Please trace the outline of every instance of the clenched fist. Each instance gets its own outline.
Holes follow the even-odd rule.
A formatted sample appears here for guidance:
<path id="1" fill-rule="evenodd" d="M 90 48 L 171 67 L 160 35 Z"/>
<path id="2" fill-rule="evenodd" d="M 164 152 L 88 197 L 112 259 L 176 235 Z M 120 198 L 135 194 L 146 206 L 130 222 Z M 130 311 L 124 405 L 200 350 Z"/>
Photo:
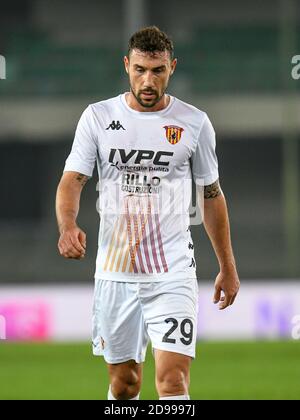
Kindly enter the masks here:
<path id="1" fill-rule="evenodd" d="M 86 234 L 77 226 L 73 226 L 62 229 L 60 238 L 58 243 L 58 247 L 60 255 L 68 259 L 73 259 L 80 260 L 85 257 L 86 249 Z"/>

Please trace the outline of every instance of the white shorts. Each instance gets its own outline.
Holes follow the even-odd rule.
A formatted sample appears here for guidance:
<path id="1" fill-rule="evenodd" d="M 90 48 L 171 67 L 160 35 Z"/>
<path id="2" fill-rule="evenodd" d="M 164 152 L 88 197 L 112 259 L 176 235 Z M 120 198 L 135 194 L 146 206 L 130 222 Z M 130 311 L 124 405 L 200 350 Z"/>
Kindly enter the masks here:
<path id="1" fill-rule="evenodd" d="M 93 352 L 95 356 L 104 356 L 105 361 L 110 364 L 115 364 L 133 360 L 137 363 L 144 363 L 149 340 L 152 344 L 152 348 L 187 355 L 195 359 L 197 328 L 198 296 L 198 286 L 197 279 L 186 279 L 182 280 L 145 283 L 128 283 L 105 280 L 96 280 L 94 299 L 93 328 Z"/>

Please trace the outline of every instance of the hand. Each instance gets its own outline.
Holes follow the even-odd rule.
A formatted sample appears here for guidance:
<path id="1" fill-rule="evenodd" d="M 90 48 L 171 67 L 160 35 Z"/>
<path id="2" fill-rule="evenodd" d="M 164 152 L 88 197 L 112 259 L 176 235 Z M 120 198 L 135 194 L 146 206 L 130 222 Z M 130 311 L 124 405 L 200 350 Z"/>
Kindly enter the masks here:
<path id="1" fill-rule="evenodd" d="M 235 267 L 225 270 L 221 270 L 216 279 L 215 285 L 215 289 L 214 302 L 215 304 L 219 303 L 219 309 L 223 310 L 233 304 L 236 298 L 240 288 L 240 283 L 237 271 Z M 224 296 L 221 295 L 223 291 Z"/>
<path id="2" fill-rule="evenodd" d="M 68 259 L 73 259 L 80 260 L 85 257 L 86 249 L 86 234 L 77 226 L 76 225 L 62 229 L 60 238 L 58 243 L 58 247 L 60 255 Z"/>

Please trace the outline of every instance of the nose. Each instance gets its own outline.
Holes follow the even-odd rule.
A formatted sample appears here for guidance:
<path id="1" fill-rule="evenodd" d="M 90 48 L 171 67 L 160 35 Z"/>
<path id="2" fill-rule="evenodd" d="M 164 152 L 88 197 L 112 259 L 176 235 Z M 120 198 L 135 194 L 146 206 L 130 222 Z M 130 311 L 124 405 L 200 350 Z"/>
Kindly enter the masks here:
<path id="1" fill-rule="evenodd" d="M 155 86 L 154 85 L 153 76 L 150 71 L 149 72 L 145 72 L 144 77 L 143 83 L 144 85 L 144 89 L 149 88 L 154 89 Z"/>

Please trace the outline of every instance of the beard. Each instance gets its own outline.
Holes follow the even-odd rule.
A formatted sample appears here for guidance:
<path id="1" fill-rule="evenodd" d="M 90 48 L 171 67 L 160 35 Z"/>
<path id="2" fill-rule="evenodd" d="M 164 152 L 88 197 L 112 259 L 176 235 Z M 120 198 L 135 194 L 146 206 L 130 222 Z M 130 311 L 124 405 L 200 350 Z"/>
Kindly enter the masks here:
<path id="1" fill-rule="evenodd" d="M 165 94 L 167 87 L 164 89 L 161 95 L 155 90 L 151 89 L 143 90 L 136 93 L 130 84 L 131 91 L 137 101 L 142 107 L 147 108 L 152 108 L 158 103 L 159 103 L 162 98 Z M 143 92 L 151 93 L 154 97 L 142 99 L 142 96 Z"/>

